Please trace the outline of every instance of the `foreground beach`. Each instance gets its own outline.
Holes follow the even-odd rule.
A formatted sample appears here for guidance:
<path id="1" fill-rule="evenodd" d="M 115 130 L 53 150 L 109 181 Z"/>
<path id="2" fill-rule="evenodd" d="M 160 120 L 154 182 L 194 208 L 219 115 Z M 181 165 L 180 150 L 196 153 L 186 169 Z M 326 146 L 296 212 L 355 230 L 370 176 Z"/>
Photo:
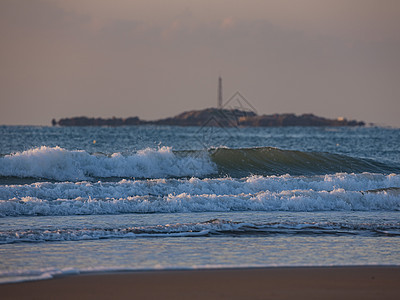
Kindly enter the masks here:
<path id="1" fill-rule="evenodd" d="M 400 267 L 292 267 L 233 269 L 152 271 L 74 275 L 61 277 L 48 280 L 6 284 L 0 285 L 0 294 L 2 299 L 354 299 L 398 299 L 400 292 Z"/>

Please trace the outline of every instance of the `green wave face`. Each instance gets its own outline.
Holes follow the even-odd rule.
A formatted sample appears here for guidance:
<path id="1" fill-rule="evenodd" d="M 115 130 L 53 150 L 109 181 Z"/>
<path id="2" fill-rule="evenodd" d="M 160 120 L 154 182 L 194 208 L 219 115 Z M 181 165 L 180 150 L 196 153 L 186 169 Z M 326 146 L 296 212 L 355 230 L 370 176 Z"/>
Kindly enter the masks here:
<path id="1" fill-rule="evenodd" d="M 261 147 L 259 148 L 249 148 L 235 149 L 221 148 L 210 150 L 211 159 L 217 165 L 219 174 L 224 174 L 229 176 L 238 177 L 247 176 L 251 174 L 264 175 L 281 175 L 285 174 L 296 175 L 317 175 L 337 173 L 343 172 L 348 173 L 360 173 L 364 172 L 377 173 L 400 173 L 400 167 L 392 166 L 369 159 L 357 158 L 337 154 L 333 154 L 322 152 L 305 152 L 279 149 L 270 147 Z"/>

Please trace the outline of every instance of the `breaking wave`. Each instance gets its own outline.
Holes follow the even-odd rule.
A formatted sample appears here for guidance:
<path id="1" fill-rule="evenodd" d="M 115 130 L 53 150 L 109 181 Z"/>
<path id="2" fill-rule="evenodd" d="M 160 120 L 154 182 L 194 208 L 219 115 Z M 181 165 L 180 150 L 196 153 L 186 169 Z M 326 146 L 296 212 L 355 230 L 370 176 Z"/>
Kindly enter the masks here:
<path id="1" fill-rule="evenodd" d="M 26 178 L 45 179 L 59 181 L 71 181 L 94 180 L 102 178 L 152 178 L 215 177 L 220 176 L 243 177 L 251 175 L 261 175 L 265 176 L 286 174 L 299 175 L 333 174 L 338 172 L 355 173 L 365 172 L 386 174 L 395 173 L 400 173 L 400 167 L 387 164 L 368 159 L 348 157 L 343 155 L 318 152 L 307 152 L 284 150 L 268 147 L 233 149 L 224 148 L 210 149 L 206 151 L 173 151 L 168 147 L 162 147 L 158 149 L 144 149 L 130 155 L 123 155 L 119 153 L 108 155 L 97 153 L 92 154 L 82 150 L 68 150 L 58 147 L 42 147 L 37 148 L 0 157 L 0 176 L 3 182 L 11 181 L 17 178 Z"/>
<path id="2" fill-rule="evenodd" d="M 200 212 L 257 211 L 400 211 L 400 175 L 393 174 L 387 175 L 366 173 L 360 174 L 351 174 L 339 173 L 332 175 L 297 176 L 284 175 L 280 176 L 252 176 L 240 179 L 230 178 L 209 178 L 134 180 L 122 180 L 118 182 L 42 182 L 20 185 L 0 185 L 0 216 L 69 215 L 116 214 L 131 213 L 155 213 Z"/>
<path id="3" fill-rule="evenodd" d="M 267 147 L 261 147 L 257 148 L 245 148 L 239 149 L 219 148 L 210 151 L 212 159 L 217 165 L 220 173 L 225 173 L 231 176 L 239 177 L 251 174 L 266 175 L 280 175 L 284 174 L 297 175 L 328 174 L 341 172 L 352 173 L 359 173 L 366 172 L 387 174 L 400 172 L 400 167 L 395 167 L 368 159 L 356 158 L 343 155 L 320 152 L 307 152 L 288 150 L 282 150 L 277 148 Z"/>
<path id="4" fill-rule="evenodd" d="M 130 178 L 134 177 L 143 178 L 181 177 L 188 176 L 203 176 L 209 174 L 216 173 L 216 168 L 207 155 L 200 154 L 196 157 L 188 155 L 184 156 L 177 155 L 168 147 L 162 147 L 158 149 L 146 149 L 138 151 L 134 154 L 129 156 L 116 153 L 109 155 L 105 155 L 100 153 L 92 154 L 82 150 L 75 150 L 71 151 L 58 147 L 52 147 L 42 146 L 42 147 L 20 152 L 0 158 L 0 176 L 42 178 L 60 181 L 68 180 L 72 181 L 85 180 L 96 178 Z"/>

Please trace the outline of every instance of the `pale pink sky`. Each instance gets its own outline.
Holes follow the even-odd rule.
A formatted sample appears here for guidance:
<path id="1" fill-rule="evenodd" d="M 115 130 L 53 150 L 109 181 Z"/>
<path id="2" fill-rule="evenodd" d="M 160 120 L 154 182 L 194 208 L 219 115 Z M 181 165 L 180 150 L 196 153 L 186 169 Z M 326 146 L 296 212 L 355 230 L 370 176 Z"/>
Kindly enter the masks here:
<path id="1" fill-rule="evenodd" d="M 134 0 L 0 0 L 0 124 L 20 124 L 49 125 L 51 119 L 84 115 L 92 117 L 119 117 L 138 116 L 143 119 L 153 119 L 172 116 L 183 111 L 215 106 L 217 101 L 217 77 L 222 74 L 224 82 L 224 97 L 228 97 L 238 90 L 251 102 L 259 114 L 286 113 L 312 113 L 326 117 L 344 117 L 393 126 L 400 127 L 400 0 L 281 0 L 277 1 L 255 0 L 240 1 L 214 0 L 189 1 L 177 0 Z"/>

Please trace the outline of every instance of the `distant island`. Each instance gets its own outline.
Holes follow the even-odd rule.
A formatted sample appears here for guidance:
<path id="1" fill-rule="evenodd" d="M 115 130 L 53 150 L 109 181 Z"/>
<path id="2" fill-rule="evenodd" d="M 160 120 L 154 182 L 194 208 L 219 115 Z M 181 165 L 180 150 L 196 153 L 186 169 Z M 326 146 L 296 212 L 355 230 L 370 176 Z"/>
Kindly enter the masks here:
<path id="1" fill-rule="evenodd" d="M 258 115 L 252 111 L 247 111 L 235 109 L 207 108 L 208 109 L 187 111 L 173 117 L 150 121 L 142 120 L 138 117 L 120 118 L 115 117 L 106 119 L 102 118 L 91 118 L 83 116 L 81 117 L 63 118 L 59 120 L 52 119 L 52 126 L 122 126 L 145 125 L 159 125 L 182 126 L 210 126 L 233 127 L 274 127 L 297 126 L 363 126 L 366 124 L 362 121 L 348 120 L 344 118 L 330 119 L 316 116 L 312 114 L 304 114 L 300 115 L 290 114 L 282 114 Z"/>

